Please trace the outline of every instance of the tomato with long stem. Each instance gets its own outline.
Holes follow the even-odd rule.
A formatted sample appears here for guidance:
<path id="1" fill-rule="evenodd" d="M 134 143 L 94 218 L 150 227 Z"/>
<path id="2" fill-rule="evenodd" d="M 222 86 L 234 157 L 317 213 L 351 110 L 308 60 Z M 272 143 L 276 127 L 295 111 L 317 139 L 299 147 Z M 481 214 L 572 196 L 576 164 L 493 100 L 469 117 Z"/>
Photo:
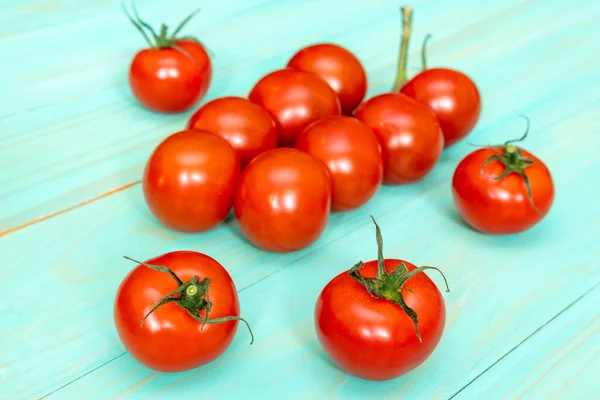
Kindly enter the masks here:
<path id="1" fill-rule="evenodd" d="M 424 40 L 422 50 L 422 71 L 409 80 L 407 76 L 407 64 L 409 41 L 411 33 L 412 17 L 412 11 L 410 7 L 402 7 L 403 21 L 403 30 L 398 65 L 398 71 L 396 80 L 392 91 L 402 93 L 426 105 L 433 110 L 440 124 L 444 137 L 445 147 L 448 147 L 462 139 L 472 131 L 478 120 L 482 109 L 480 92 L 477 86 L 471 78 L 462 72 L 448 68 L 428 68 L 426 60 L 426 45 L 430 35 Z"/>
<path id="2" fill-rule="evenodd" d="M 427 266 L 417 267 L 409 262 L 398 259 L 384 259 L 383 254 L 383 241 L 379 227 L 373 218 L 375 224 L 378 253 L 377 259 L 364 263 L 360 261 L 349 270 L 341 273 L 329 282 L 319 295 L 314 312 L 314 321 L 318 340 L 329 357 L 342 369 L 348 373 L 364 379 L 379 381 L 392 379 L 408 372 L 423 363 L 431 354 L 437 346 L 444 330 L 446 313 L 444 299 L 434 282 L 422 272 L 429 269 L 442 272 L 434 267 Z"/>
<path id="3" fill-rule="evenodd" d="M 138 264 L 122 281 L 117 291 L 114 304 L 114 321 L 118 335 L 128 352 L 141 363 L 154 370 L 164 372 L 176 372 L 188 370 L 210 363 L 221 355 L 229 347 L 237 330 L 238 321 L 245 323 L 249 330 L 253 342 L 254 338 L 249 325 L 240 315 L 240 306 L 235 286 L 228 272 L 218 261 L 204 254 L 191 251 L 173 251 L 143 262 L 124 257 Z"/>
<path id="4" fill-rule="evenodd" d="M 491 146 L 473 151 L 458 164 L 452 179 L 452 190 L 454 202 L 464 221 L 473 228 L 484 233 L 493 234 L 513 234 L 528 230 L 542 220 L 549 211 L 553 202 L 555 191 L 551 173 L 543 161 L 528 151 L 514 144 L 526 138 L 529 131 L 529 121 L 527 118 L 527 128 L 524 135 L 520 139 L 508 141 L 502 145 Z"/>
<path id="5" fill-rule="evenodd" d="M 132 60 L 129 70 L 129 84 L 134 97 L 145 107 L 156 112 L 171 113 L 181 112 L 190 108 L 206 95 L 212 76 L 212 65 L 207 50 L 199 40 L 191 36 L 180 37 L 176 36 L 199 10 L 194 11 L 180 23 L 172 34 L 168 34 L 168 25 L 162 24 L 158 34 L 150 25 L 141 19 L 133 5 L 133 16 L 128 12 L 123 2 L 123 8 L 128 18 L 145 39 L 149 47 L 138 52 Z"/>

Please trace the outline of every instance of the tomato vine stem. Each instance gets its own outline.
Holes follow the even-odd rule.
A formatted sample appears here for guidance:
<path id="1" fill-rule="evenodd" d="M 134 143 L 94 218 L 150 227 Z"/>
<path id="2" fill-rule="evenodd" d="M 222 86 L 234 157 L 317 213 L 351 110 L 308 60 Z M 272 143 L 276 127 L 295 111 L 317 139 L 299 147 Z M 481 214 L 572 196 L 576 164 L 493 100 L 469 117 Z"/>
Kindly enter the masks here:
<path id="1" fill-rule="evenodd" d="M 400 306 L 405 313 L 410 317 L 415 327 L 416 336 L 421 344 L 422 340 L 418 325 L 418 315 L 412 308 L 407 305 L 402 294 L 402 290 L 408 291 L 414 294 L 411 289 L 403 288 L 408 280 L 419 273 L 429 269 L 438 271 L 442 276 L 444 280 L 447 292 L 450 291 L 447 280 L 442 271 L 435 267 L 429 266 L 422 266 L 410 271 L 403 261 L 389 274 L 385 267 L 385 260 L 383 256 L 383 240 L 381 231 L 373 216 L 371 217 L 376 229 L 376 238 L 378 249 L 377 273 L 375 278 L 365 278 L 360 271 L 364 264 L 361 260 L 348 271 L 350 277 L 362 284 L 370 295 L 375 298 L 379 298 L 388 300 Z"/>
<path id="2" fill-rule="evenodd" d="M 396 77 L 392 90 L 394 93 L 399 91 L 402 86 L 407 82 L 408 78 L 407 74 L 408 52 L 412 26 L 412 8 L 407 6 L 401 7 L 402 21 L 402 30 Z"/>
<path id="3" fill-rule="evenodd" d="M 242 321 L 248 328 L 251 338 L 251 345 L 254 341 L 254 335 L 248 322 L 243 318 L 236 316 L 228 316 L 216 318 L 209 318 L 213 305 L 209 298 L 208 291 L 211 281 L 208 277 L 201 280 L 197 275 L 184 283 L 170 268 L 164 266 L 154 265 L 138 261 L 127 256 L 122 256 L 126 259 L 129 260 L 158 272 L 168 273 L 176 282 L 178 286 L 177 288 L 154 303 L 151 308 L 141 321 L 140 326 L 144 324 L 149 315 L 159 308 L 169 303 L 175 303 L 197 321 L 202 324 L 200 329 L 202 330 L 206 324 L 217 324 L 235 320 Z M 204 310 L 204 317 L 199 316 Z"/>
<path id="4" fill-rule="evenodd" d="M 178 41 L 183 40 L 192 41 L 201 45 L 206 49 L 211 56 L 215 55 L 201 42 L 197 38 L 193 36 L 177 37 L 178 34 L 193 17 L 198 14 L 201 9 L 199 8 L 195 10 L 182 20 L 171 35 L 168 34 L 168 26 L 165 24 L 161 24 L 160 31 L 158 35 L 153 27 L 140 17 L 134 2 L 130 0 L 132 15 L 128 10 L 124 0 L 121 4 L 123 10 L 129 20 L 142 35 L 150 47 L 154 49 L 165 49 L 172 48 L 178 51 L 191 60 L 198 66 L 198 64 L 191 55 L 177 44 Z M 149 32 L 153 40 L 150 39 Z"/>
<path id="5" fill-rule="evenodd" d="M 429 32 L 425 37 L 423 41 L 421 52 L 422 69 L 423 71 L 427 69 L 427 53 L 426 55 L 427 49 L 427 45 L 432 36 Z"/>

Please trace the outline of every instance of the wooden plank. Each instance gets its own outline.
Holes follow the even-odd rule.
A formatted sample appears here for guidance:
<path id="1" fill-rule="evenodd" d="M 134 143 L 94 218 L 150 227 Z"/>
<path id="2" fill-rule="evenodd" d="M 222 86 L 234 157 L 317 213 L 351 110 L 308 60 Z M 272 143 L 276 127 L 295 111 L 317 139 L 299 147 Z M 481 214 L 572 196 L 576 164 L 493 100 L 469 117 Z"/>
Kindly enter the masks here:
<path id="1" fill-rule="evenodd" d="M 78 19 L 84 19 L 97 14 L 104 12 L 109 9 L 118 6 L 115 1 L 107 0 L 96 0 L 92 2 L 82 2 L 75 0 L 21 0 L 12 2 L 6 1 L 2 1 L 2 13 L 0 13 L 0 39 L 10 36 L 33 30 L 44 29 L 72 21 Z"/>
<path id="2" fill-rule="evenodd" d="M 585 285 L 598 280 L 597 255 L 592 248 L 599 233 L 594 181 L 599 171 L 595 158 L 598 131 L 597 54 L 579 50 L 594 47 L 599 36 L 594 17 L 597 7 L 592 1 L 564 11 L 556 1 L 519 5 L 494 14 L 487 5 L 460 8 L 458 15 L 475 14 L 482 19 L 432 46 L 436 55 L 473 74 L 483 90 L 485 105 L 482 123 L 472 137 L 473 142 L 498 142 L 521 129 L 515 114 L 525 111 L 534 123 L 527 147 L 546 160 L 554 172 L 558 190 L 555 208 L 544 223 L 527 234 L 509 238 L 478 235 L 458 223 L 453 213 L 447 184 L 455 164 L 470 148 L 464 143 L 446 152 L 440 166 L 423 182 L 404 188 L 384 188 L 367 207 L 352 213 L 334 216 L 324 237 L 316 246 L 301 253 L 283 256 L 266 254 L 249 247 L 228 224 L 205 235 L 182 235 L 162 229 L 147 213 L 137 186 L 0 239 L 0 250 L 6 261 L 0 267 L 0 329 L 3 339 L 0 349 L 0 398 L 31 398 L 45 394 L 86 375 L 55 394 L 66 399 L 86 393 L 103 399 L 112 394 L 130 395 L 187 393 L 197 396 L 201 391 L 199 384 L 210 380 L 208 391 L 224 386 L 230 395 L 244 393 L 253 379 L 276 394 L 299 387 L 299 395 L 327 393 L 364 395 L 369 389 L 378 395 L 439 398 L 456 392 L 587 289 Z M 368 214 L 377 217 L 386 233 L 386 253 L 405 257 L 419 263 L 436 264 L 448 271 L 453 291 L 447 298 L 450 324 L 440 348 L 423 368 L 397 381 L 377 386 L 351 379 L 331 367 L 322 356 L 312 334 L 312 301 L 328 279 L 360 258 L 368 259 L 374 248 Z M 123 253 L 142 258 L 179 248 L 199 249 L 216 257 L 230 269 L 242 293 L 243 307 L 261 339 L 249 349 L 242 332 L 225 358 L 208 367 L 185 374 L 155 376 L 125 356 L 112 327 L 111 304 L 116 287 L 130 265 L 119 258 Z M 25 157 L 0 158 L 0 177 L 9 166 L 23 168 Z M 109 154 L 105 169 L 111 180 L 124 161 Z M 429 15 L 440 13 L 448 21 L 449 2 L 429 9 Z M 8 218 L 17 214 L 20 202 L 13 202 Z M 561 281 L 555 277 L 569 265 L 569 274 Z M 70 138 L 72 128 L 64 127 L 61 141 Z M 51 198 L 49 192 L 39 192 L 39 199 Z M 465 20 L 447 24 L 457 29 Z M 384 69 L 391 72 L 392 56 Z M 381 74 L 380 89 L 388 78 Z M 35 200 L 30 192 L 23 202 Z M 499 315 L 491 324 L 489 315 Z M 64 199 L 78 198 L 74 192 Z M 53 111 L 70 109 L 64 105 Z M 40 161 L 38 168 L 49 168 Z M 318 25 L 312 35 L 319 36 Z"/>
<path id="3" fill-rule="evenodd" d="M 274 396 L 286 387 L 304 388 L 306 396 L 319 389 L 342 395 L 374 388 L 381 394 L 399 391 L 438 398 L 454 393 L 588 288 L 589 282 L 600 280 L 594 244 L 598 235 L 600 210 L 595 206 L 594 187 L 588 183 L 600 172 L 595 159 L 595 146 L 576 145 L 564 131 L 586 135 L 599 127 L 594 108 L 568 107 L 557 109 L 554 102 L 541 101 L 531 112 L 544 121 L 544 135 L 532 133 L 530 146 L 553 167 L 559 200 L 546 220 L 527 234 L 510 237 L 493 237 L 477 234 L 458 221 L 451 205 L 448 182 L 461 151 L 450 150 L 440 166 L 424 181 L 405 187 L 385 187 L 362 210 L 333 216 L 323 238 L 312 248 L 290 255 L 267 254 L 254 249 L 236 235 L 235 226 L 225 225 L 204 235 L 182 235 L 162 229 L 145 211 L 139 188 L 125 191 L 0 239 L 0 251 L 6 261 L 2 264 L 0 284 L 4 300 L 0 315 L 2 396 L 13 399 L 38 397 L 77 380 L 57 393 L 67 398 L 83 391 L 104 398 L 133 391 L 139 396 L 163 390 L 191 394 L 200 391 L 197 381 L 206 382 L 202 390 L 228 390 L 231 395 L 259 384 L 272 388 Z M 358 260 L 374 257 L 373 229 L 368 216 L 377 217 L 386 236 L 386 254 L 444 268 L 453 288 L 447 298 L 449 324 L 441 346 L 424 368 L 399 380 L 379 386 L 359 382 L 332 368 L 319 351 L 312 332 L 312 307 L 317 294 L 329 278 Z M 250 348 L 242 331 L 225 357 L 208 367 L 184 374 L 156 376 L 126 356 L 112 326 L 112 299 L 119 282 L 132 266 L 119 257 L 125 253 L 142 259 L 174 249 L 196 249 L 214 256 L 229 268 L 241 292 L 242 311 L 253 325 L 258 341 Z M 564 90 L 568 98 L 591 99 L 595 92 L 593 84 Z M 31 295 L 44 306 L 34 308 L 23 292 Z M 556 280 L 568 264 L 569 274 Z M 320 377 L 320 384 L 311 386 L 313 378 Z"/>
<path id="4" fill-rule="evenodd" d="M 600 302 L 600 286 L 596 285 L 594 289 L 572 305 L 528 340 L 519 346 L 484 375 L 476 380 L 457 396 L 456 400 L 477 398 L 492 399 L 498 398 L 525 399 L 560 399 L 575 398 L 583 400 L 597 399 L 600 393 L 600 387 L 597 380 L 600 373 L 600 314 L 597 307 Z"/>
<path id="5" fill-rule="evenodd" d="M 74 15 L 46 28 L 29 30 L 0 38 L 3 57 L 9 60 L 21 60 L 23 48 L 28 48 L 28 62 L 0 63 L 0 82 L 4 94 L 0 99 L 0 233 L 45 217 L 138 180 L 147 157 L 160 140 L 172 132 L 183 128 L 191 112 L 175 115 L 159 115 L 144 110 L 134 102 L 127 86 L 127 70 L 131 57 L 145 42 L 126 19 L 117 3 L 104 1 L 102 11 L 83 6 L 91 13 L 81 20 L 80 7 L 68 2 L 55 15 Z M 393 80 L 398 43 L 399 19 L 397 4 L 386 1 L 288 1 L 268 0 L 252 1 L 236 0 L 225 3 L 207 4 L 185 32 L 197 34 L 214 52 L 214 78 L 206 100 L 223 95 L 245 95 L 260 76 L 275 68 L 282 67 L 293 53 L 302 46 L 315 41 L 335 41 L 354 51 L 364 63 L 370 79 L 370 95 L 387 89 Z M 450 63 L 479 75 L 477 81 L 485 88 L 494 84 L 498 77 L 486 78 L 484 74 L 497 60 L 476 63 L 481 41 L 467 32 L 482 30 L 482 20 L 496 27 L 482 34 L 491 40 L 504 33 L 506 20 L 513 14 L 526 9 L 516 0 L 483 4 L 476 0 L 464 0 L 461 7 L 454 7 L 450 1 L 438 4 L 423 1 L 415 2 L 417 8 L 413 53 L 416 61 L 418 44 L 426 32 L 435 32 L 436 36 L 431 46 L 431 64 Z M 165 20 L 174 24 L 198 3 L 191 0 L 178 1 L 178 7 L 166 7 L 158 0 L 147 0 L 138 8 L 153 25 Z M 527 40 L 539 38 L 554 25 L 541 23 L 539 34 L 529 30 L 519 34 Z M 20 14 L 16 13 L 9 24 L 18 24 Z M 521 19 L 517 27 L 529 25 L 528 21 Z M 454 10 L 453 18 L 448 18 L 450 7 Z M 576 15 L 586 15 L 581 11 L 571 11 Z M 46 3 L 33 2 L 38 8 Z M 529 16 L 539 11 L 534 7 Z M 507 49 L 501 42 L 497 48 Z M 546 22 L 555 18 L 546 15 Z"/>

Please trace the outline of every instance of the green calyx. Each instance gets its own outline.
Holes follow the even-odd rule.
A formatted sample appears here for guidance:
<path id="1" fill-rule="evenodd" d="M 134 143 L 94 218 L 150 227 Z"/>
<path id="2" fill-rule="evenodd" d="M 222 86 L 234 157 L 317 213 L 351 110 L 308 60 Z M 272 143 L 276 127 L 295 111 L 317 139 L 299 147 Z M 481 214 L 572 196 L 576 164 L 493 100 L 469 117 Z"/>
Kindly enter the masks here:
<path id="1" fill-rule="evenodd" d="M 522 115 L 521 117 L 525 119 L 527 124 L 524 135 L 520 138 L 507 141 L 502 145 L 490 146 L 491 148 L 498 147 L 504 148 L 501 154 L 492 154 L 482 165 L 480 170 L 482 174 L 485 166 L 494 161 L 499 161 L 505 168 L 503 172 L 494 178 L 494 180 L 500 180 L 512 173 L 515 173 L 521 176 L 525 185 L 528 199 L 532 207 L 539 213 L 542 212 L 534 205 L 532 194 L 531 185 L 527 175 L 525 169 L 533 164 L 535 160 L 523 156 L 522 149 L 512 143 L 523 141 L 528 135 L 530 126 L 530 122 L 527 117 Z"/>
<path id="2" fill-rule="evenodd" d="M 206 324 L 217 324 L 235 320 L 242 321 L 247 327 L 251 336 L 251 345 L 254 341 L 253 333 L 247 321 L 240 317 L 236 316 L 229 316 L 217 318 L 209 318 L 213 305 L 208 296 L 208 290 L 211 282 L 211 278 L 205 278 L 201 280 L 197 275 L 184 283 L 171 269 L 163 266 L 153 265 L 138 261 L 124 255 L 124 258 L 159 272 L 164 272 L 170 274 L 177 283 L 178 287 L 173 291 L 154 303 L 150 310 L 139 323 L 141 327 L 149 315 L 159 308 L 169 303 L 175 303 L 197 321 L 202 324 L 200 329 L 202 330 Z M 199 315 L 203 310 L 205 314 L 203 318 Z"/>
<path id="3" fill-rule="evenodd" d="M 422 344 L 422 338 L 419 331 L 418 322 L 418 316 L 416 312 L 406 304 L 402 291 L 407 291 L 413 293 L 410 289 L 404 287 L 407 281 L 414 276 L 428 269 L 432 269 L 438 271 L 443 277 L 446 287 L 446 292 L 450 291 L 445 276 L 438 268 L 430 266 L 422 266 L 410 271 L 406 265 L 402 262 L 389 274 L 385 268 L 383 253 L 383 241 L 380 229 L 374 218 L 371 216 L 376 228 L 376 237 L 378 249 L 377 274 L 375 278 L 365 278 L 360 271 L 364 263 L 360 261 L 350 269 L 349 274 L 352 278 L 364 286 L 368 293 L 373 297 L 388 300 L 398 305 L 411 319 L 414 325 L 417 338 Z"/>
<path id="4" fill-rule="evenodd" d="M 141 19 L 133 2 L 131 4 L 133 15 L 129 13 L 123 1 L 122 3 L 122 7 L 129 20 L 143 36 L 151 48 L 158 49 L 174 48 L 191 58 L 183 49 L 176 45 L 179 40 L 190 40 L 201 44 L 196 38 L 191 36 L 181 37 L 176 37 L 182 29 L 200 10 L 199 8 L 193 12 L 182 21 L 180 23 L 172 34 L 168 35 L 168 26 L 164 24 L 161 25 L 159 34 L 146 22 Z"/>

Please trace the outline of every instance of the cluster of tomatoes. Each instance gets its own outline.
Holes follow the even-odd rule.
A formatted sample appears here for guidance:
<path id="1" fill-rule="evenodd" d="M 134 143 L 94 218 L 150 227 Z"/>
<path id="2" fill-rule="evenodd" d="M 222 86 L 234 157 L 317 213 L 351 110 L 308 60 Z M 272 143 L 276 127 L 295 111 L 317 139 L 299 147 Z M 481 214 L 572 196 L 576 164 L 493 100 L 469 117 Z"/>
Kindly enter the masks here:
<path id="1" fill-rule="evenodd" d="M 152 152 L 143 174 L 143 192 L 150 211 L 167 227 L 184 232 L 204 232 L 222 223 L 232 210 L 243 233 L 254 246 L 269 252 L 299 251 L 315 242 L 323 232 L 331 213 L 357 209 L 371 199 L 381 185 L 404 185 L 422 179 L 435 167 L 444 149 L 464 138 L 476 125 L 482 108 L 478 86 L 466 75 L 450 68 L 427 68 L 423 42 L 423 70 L 408 80 L 406 70 L 411 24 L 411 8 L 403 7 L 403 27 L 397 79 L 391 91 L 365 100 L 368 80 L 363 66 L 353 53 L 335 44 L 308 45 L 292 56 L 286 66 L 260 78 L 246 97 L 221 97 L 204 104 L 191 116 L 185 129 L 169 136 Z M 315 310 L 316 333 L 325 351 L 345 371 L 366 379 L 381 380 L 394 378 L 420 365 L 439 343 L 445 322 L 445 303 L 435 284 L 419 268 L 403 260 L 383 258 L 381 233 L 375 222 L 379 252 L 377 260 L 359 264 L 334 278 L 321 292 Z M 134 357 L 158 371 L 179 371 L 203 365 L 219 356 L 230 344 L 240 318 L 237 293 L 229 274 L 217 261 L 199 252 L 173 252 L 139 264 L 122 282 L 115 305 L 115 319 L 120 338 Z M 451 186 L 458 210 L 469 225 L 485 233 L 516 233 L 530 228 L 548 212 L 554 196 L 552 180 L 544 162 L 509 141 L 503 145 L 478 149 L 459 162 Z M 191 15 L 169 36 L 165 25 L 158 36 L 135 12 L 131 20 L 153 47 L 137 53 L 130 68 L 130 85 L 135 96 L 145 107 L 158 112 L 179 112 L 190 109 L 207 93 L 212 73 L 210 57 L 199 40 L 176 37 Z M 357 343 L 363 344 L 360 352 L 355 351 Z"/>

